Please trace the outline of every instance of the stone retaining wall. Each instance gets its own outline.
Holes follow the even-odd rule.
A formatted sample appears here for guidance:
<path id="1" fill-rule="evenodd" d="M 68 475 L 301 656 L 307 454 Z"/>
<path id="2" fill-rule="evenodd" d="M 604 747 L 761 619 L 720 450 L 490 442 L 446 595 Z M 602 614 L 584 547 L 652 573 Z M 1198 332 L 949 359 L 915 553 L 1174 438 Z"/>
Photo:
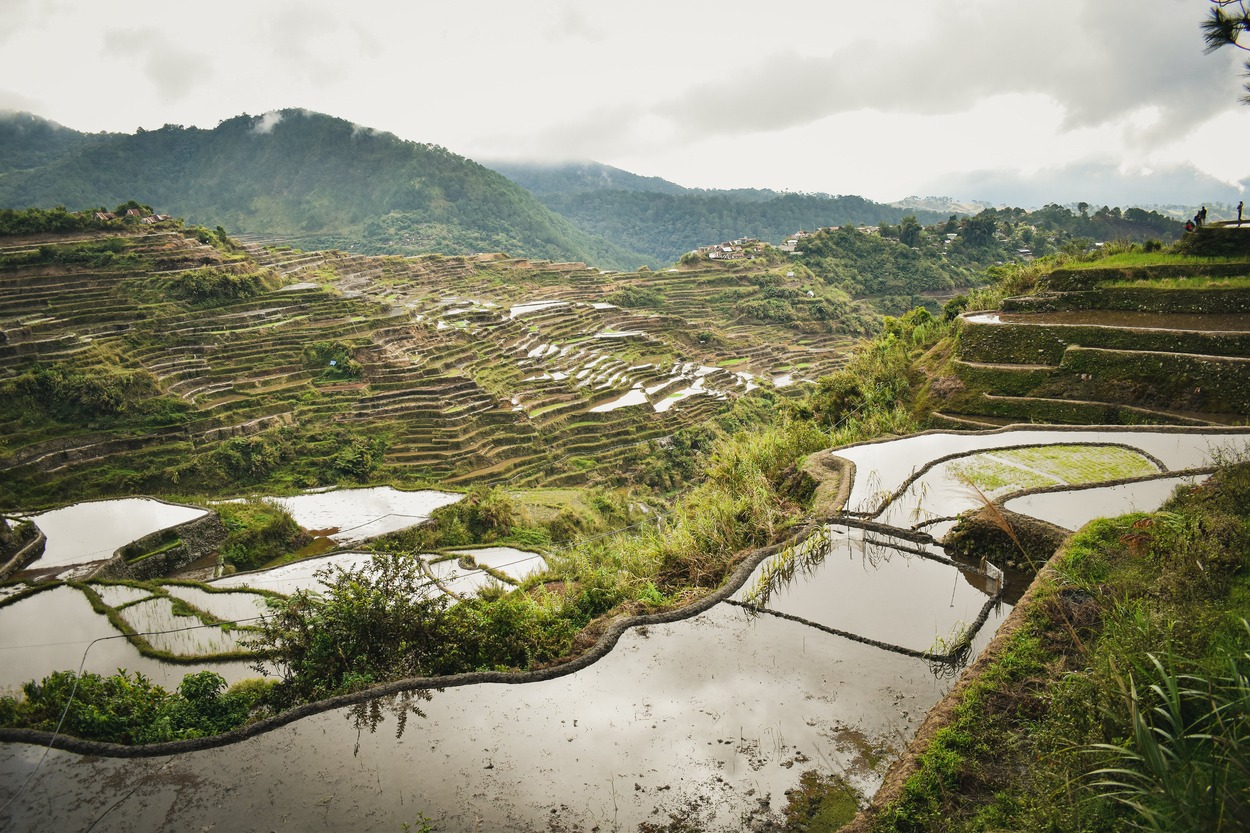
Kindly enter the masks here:
<path id="1" fill-rule="evenodd" d="M 29 522 L 29 527 L 35 531 L 20 542 L 16 550 L 0 568 L 0 582 L 5 580 L 43 555 L 46 543 L 46 536 L 33 522 Z"/>
<path id="2" fill-rule="evenodd" d="M 95 571 L 90 578 L 148 580 L 165 576 L 219 548 L 228 533 L 217 514 L 210 511 L 207 515 L 147 535 L 118 549 L 109 560 Z M 127 560 L 137 558 L 145 552 L 157 549 L 177 539 L 178 545 L 164 552 L 132 562 Z"/>

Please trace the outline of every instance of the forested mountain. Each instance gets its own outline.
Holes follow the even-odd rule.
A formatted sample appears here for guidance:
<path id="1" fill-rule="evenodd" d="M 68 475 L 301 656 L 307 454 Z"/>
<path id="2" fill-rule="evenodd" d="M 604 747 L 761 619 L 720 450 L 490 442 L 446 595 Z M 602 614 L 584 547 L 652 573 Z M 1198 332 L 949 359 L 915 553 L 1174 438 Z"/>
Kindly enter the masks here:
<path id="1" fill-rule="evenodd" d="M 672 262 L 699 246 L 748 236 L 775 243 L 798 230 L 846 224 L 872 224 L 900 221 L 906 214 L 915 214 L 922 223 L 945 219 L 945 214 L 907 209 L 873 202 L 862 197 L 788 193 L 761 189 L 719 190 L 688 189 L 662 179 L 641 177 L 596 162 L 553 165 L 495 162 L 490 165 L 536 195 L 548 207 L 586 231 L 603 237 L 662 263 Z"/>
<path id="2" fill-rule="evenodd" d="M 210 130 L 171 125 L 134 134 L 80 134 L 23 113 L 0 118 L 0 205 L 17 208 L 32 206 L 86 209 L 135 199 L 161 212 L 184 216 L 193 222 L 221 224 L 232 233 L 284 238 L 304 248 L 339 247 L 370 253 L 462 253 L 503 251 L 512 255 L 631 269 L 644 262 L 645 258 L 582 231 L 541 205 L 532 195 L 499 174 L 440 147 L 407 141 L 328 116 L 295 109 L 255 117 L 244 115 L 227 120 Z"/>
<path id="3" fill-rule="evenodd" d="M 0 113 L 0 176 L 7 172 L 35 168 L 45 165 L 70 152 L 101 137 L 75 131 L 58 124 L 27 113 Z"/>
<path id="4" fill-rule="evenodd" d="M 873 298 L 877 307 L 888 313 L 902 313 L 921 302 L 920 293 L 942 296 L 953 290 L 983 282 L 986 268 L 1012 261 L 1025 261 L 1061 251 L 1076 253 L 1091 251 L 1102 241 L 1171 242 L 1180 236 L 1182 225 L 1153 211 L 1104 207 L 1090 214 L 1086 205 L 1075 212 L 1054 203 L 1031 213 L 1020 208 L 986 209 L 968 218 L 949 217 L 946 221 L 924 226 L 913 216 L 907 216 L 897 225 L 882 223 L 870 230 L 848 226 L 826 229 L 797 240 L 795 256 L 828 285 L 839 288 L 855 298 Z"/>
<path id="5" fill-rule="evenodd" d="M 563 195 L 593 191 L 637 191 L 677 195 L 690 192 L 687 188 L 659 177 L 645 177 L 617 168 L 588 160 L 564 163 L 532 163 L 480 160 L 483 165 L 500 173 L 540 198 L 552 195 Z"/>

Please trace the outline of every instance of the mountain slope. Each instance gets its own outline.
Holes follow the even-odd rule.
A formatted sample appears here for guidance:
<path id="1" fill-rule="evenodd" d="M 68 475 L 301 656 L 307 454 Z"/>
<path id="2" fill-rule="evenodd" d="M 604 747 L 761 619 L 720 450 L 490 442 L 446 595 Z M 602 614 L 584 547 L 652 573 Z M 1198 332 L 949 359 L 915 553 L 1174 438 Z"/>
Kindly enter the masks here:
<path id="1" fill-rule="evenodd" d="M 0 113 L 0 175 L 6 172 L 39 167 L 98 139 L 100 137 L 78 132 L 29 113 Z"/>
<path id="2" fill-rule="evenodd" d="M 158 130 L 116 135 L 67 137 L 61 152 L 38 167 L 17 170 L 40 159 L 27 151 L 6 162 L 0 174 L 0 204 L 13 207 L 65 205 L 70 208 L 86 208 L 133 199 L 196 222 L 221 223 L 234 233 L 289 238 L 307 248 L 340 245 L 367 252 L 464 254 L 480 251 L 503 251 L 518 256 L 581 261 L 620 268 L 635 268 L 645 258 L 587 234 L 542 206 L 527 192 L 500 175 L 440 147 L 404 141 L 391 134 L 365 129 L 340 119 L 299 110 L 286 110 L 257 117 L 243 115 L 223 122 L 212 130 L 168 125 Z"/>
<path id="3" fill-rule="evenodd" d="M 876 225 L 881 222 L 898 222 L 904 215 L 913 214 L 924 224 L 946 219 L 948 214 L 880 204 L 860 197 L 788 193 L 756 189 L 722 190 L 688 189 L 662 179 L 643 177 L 590 161 L 556 165 L 493 162 L 488 164 L 532 192 L 548 207 L 586 231 L 611 240 L 663 262 L 671 262 L 699 246 L 744 237 L 753 237 L 775 243 L 798 230 L 851 223 Z"/>
<path id="4" fill-rule="evenodd" d="M 588 160 L 564 163 L 531 163 L 482 160 L 483 165 L 498 172 L 540 198 L 545 196 L 596 191 L 622 191 L 660 193 L 675 195 L 688 193 L 692 190 L 658 177 L 645 177 L 617 168 Z"/>

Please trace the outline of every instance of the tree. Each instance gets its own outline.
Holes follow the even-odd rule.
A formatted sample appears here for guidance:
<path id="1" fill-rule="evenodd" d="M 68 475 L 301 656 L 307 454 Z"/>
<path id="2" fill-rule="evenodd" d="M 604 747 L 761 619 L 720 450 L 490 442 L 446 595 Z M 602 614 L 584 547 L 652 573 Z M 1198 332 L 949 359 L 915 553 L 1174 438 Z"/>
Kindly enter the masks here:
<path id="1" fill-rule="evenodd" d="M 378 682 L 428 673 L 443 643 L 441 636 L 443 616 L 449 602 L 423 573 L 419 561 L 409 556 L 379 553 L 362 565 L 346 569 L 338 567 L 317 572 L 326 590 L 321 594 L 300 591 L 283 600 L 273 602 L 273 611 L 249 646 L 270 658 L 281 680 L 274 694 L 276 701 L 286 703 L 315 700 L 363 688 Z M 257 667 L 264 673 L 274 673 L 270 665 L 262 663 Z"/>
<path id="2" fill-rule="evenodd" d="M 920 242 L 922 227 L 914 215 L 908 215 L 902 219 L 899 229 L 899 239 L 902 244 L 913 248 L 918 246 Z"/>
<path id="3" fill-rule="evenodd" d="M 1245 0 L 1209 0 L 1212 5 L 1208 18 L 1201 24 L 1205 46 L 1204 53 L 1209 54 L 1225 46 L 1232 46 L 1241 50 L 1250 51 L 1250 8 Z M 1243 103 L 1250 104 L 1250 79 L 1243 85 L 1246 92 L 1241 98 Z M 1246 77 L 1250 78 L 1250 58 L 1244 64 Z"/>

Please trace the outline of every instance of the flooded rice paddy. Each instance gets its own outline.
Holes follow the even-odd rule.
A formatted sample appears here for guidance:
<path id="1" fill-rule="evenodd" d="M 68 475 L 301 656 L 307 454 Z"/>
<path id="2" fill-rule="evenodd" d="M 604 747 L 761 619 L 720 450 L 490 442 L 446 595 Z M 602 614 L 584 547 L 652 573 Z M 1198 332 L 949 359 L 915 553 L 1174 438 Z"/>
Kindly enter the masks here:
<path id="1" fill-rule="evenodd" d="M 409 527 L 425 521 L 435 509 L 457 502 L 463 495 L 432 490 L 403 491 L 388 487 L 313 492 L 291 497 L 269 498 L 274 502 L 286 508 L 301 527 L 312 530 L 335 530 L 327 535 L 338 544 L 351 544 Z"/>
<path id="2" fill-rule="evenodd" d="M 973 650 L 988 640 L 1007 611 L 983 592 L 984 578 L 939 560 L 942 551 L 836 525 L 805 566 L 767 595 L 762 613 L 726 602 L 682 622 L 629 629 L 609 655 L 576 673 L 540 683 L 474 685 L 435 691 L 401 732 L 393 715 L 366 726 L 347 708 L 310 717 L 233 747 L 134 762 L 51 752 L 28 788 L 0 816 L 0 825 L 26 830 L 289 829 L 400 829 L 423 814 L 444 830 L 636 830 L 641 823 L 666 824 L 672 813 L 713 830 L 742 830 L 749 819 L 778 813 L 804 770 L 842 775 L 865 796 L 878 786 L 890 760 L 906 746 L 927 711 L 953 683 L 953 669 L 901 652 L 936 648 L 985 614 Z M 1036 482 L 1067 490 L 1014 498 L 1010 508 L 1045 514 L 1065 526 L 1080 525 L 1082 516 L 1059 498 L 1071 494 L 1085 513 L 1097 502 L 1116 515 L 1126 505 L 1151 509 L 1184 480 L 1173 473 L 1246 449 L 1248 433 L 1113 430 L 1051 431 L 1030 429 L 981 435 L 933 434 L 839 450 L 857 466 L 849 505 L 896 527 L 935 529 L 937 520 L 977 504 L 965 487 L 968 479 L 1004 496 Z M 41 747 L 10 743 L 0 749 L 0 802 L 8 800 L 42 757 Z M 517 578 L 540 566 L 535 553 L 472 549 L 473 564 Z M 430 564 L 454 582 L 487 575 L 455 557 Z M 735 596 L 740 603 L 771 564 L 767 561 Z M 1142 475 L 1160 477 L 1113 487 L 1090 485 Z M 58 615 L 40 619 L 41 632 L 56 634 Z M 18 625 L 0 620 L 0 637 Z M 110 603 L 133 602 L 120 592 Z"/>
<path id="3" fill-rule="evenodd" d="M 206 510 L 166 503 L 146 498 L 126 498 L 115 500 L 104 500 L 81 503 L 29 516 L 48 538 L 43 556 L 31 565 L 31 569 L 76 566 L 108 560 L 117 549 L 145 535 L 192 520 L 206 514 Z"/>
<path id="4" fill-rule="evenodd" d="M 991 324 L 1082 325 L 1117 328 L 1148 329 L 1208 332 L 1250 332 L 1250 315 L 1235 313 L 1197 313 L 1193 314 L 1103 310 L 1076 310 L 1036 313 L 983 313 L 966 316 L 970 323 Z"/>

